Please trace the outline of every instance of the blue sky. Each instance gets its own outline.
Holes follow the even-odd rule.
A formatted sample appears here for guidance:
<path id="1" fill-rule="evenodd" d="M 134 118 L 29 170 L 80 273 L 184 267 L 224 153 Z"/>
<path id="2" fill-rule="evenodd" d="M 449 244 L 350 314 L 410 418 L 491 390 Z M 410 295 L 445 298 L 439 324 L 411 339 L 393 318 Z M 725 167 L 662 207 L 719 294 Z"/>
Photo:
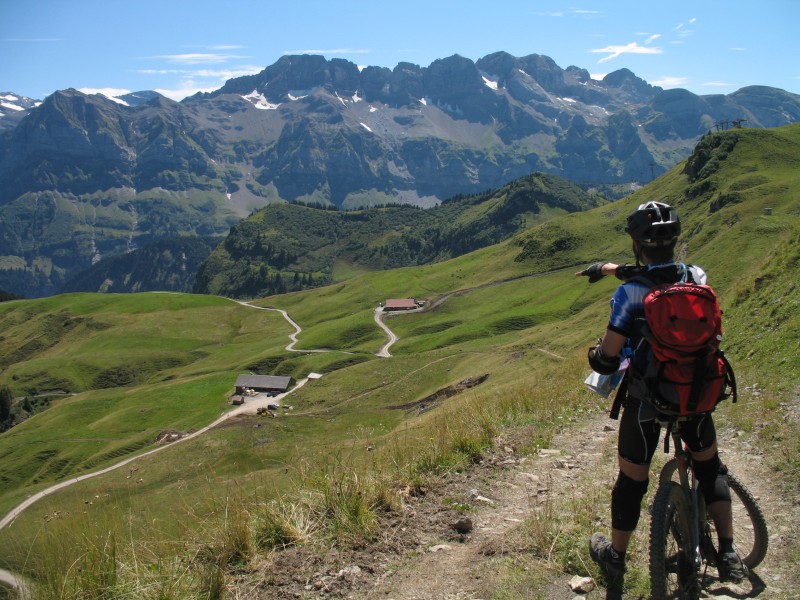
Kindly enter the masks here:
<path id="1" fill-rule="evenodd" d="M 57 90 L 71 87 L 86 91 L 112 90 L 123 91 L 156 90 L 174 99 L 219 88 L 229 78 L 258 72 L 285 54 L 318 53 L 330 58 L 345 58 L 357 64 L 390 67 L 404 61 L 426 66 L 436 59 L 458 54 L 474 60 L 501 49 L 515 56 L 548 55 L 562 68 L 573 65 L 586 69 L 595 77 L 626 67 L 650 83 L 667 88 L 682 87 L 698 94 L 727 94 L 747 85 L 768 85 L 800 94 L 800 0 L 692 0 L 631 1 L 465 0 L 454 1 L 320 0 L 157 0 L 0 0 L 0 90 L 40 99 Z"/>

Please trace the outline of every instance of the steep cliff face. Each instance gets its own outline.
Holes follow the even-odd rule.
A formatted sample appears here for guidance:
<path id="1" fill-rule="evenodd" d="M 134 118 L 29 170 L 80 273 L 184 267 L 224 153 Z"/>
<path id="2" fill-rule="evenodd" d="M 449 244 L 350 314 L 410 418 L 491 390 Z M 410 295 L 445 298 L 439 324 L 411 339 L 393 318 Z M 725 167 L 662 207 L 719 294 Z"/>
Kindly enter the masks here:
<path id="1" fill-rule="evenodd" d="M 148 91 L 127 96 L 124 104 L 70 90 L 55 93 L 39 105 L 33 101 L 19 109 L 15 127 L 0 127 L 0 255 L 11 257 L 0 268 L 0 288 L 28 295 L 43 294 L 100 258 L 115 255 L 166 236 L 219 234 L 240 218 L 273 201 L 280 200 L 348 209 L 391 203 L 431 207 L 456 194 L 470 194 L 497 187 L 537 170 L 587 185 L 647 182 L 687 156 L 703 134 L 719 126 L 775 127 L 800 120 L 800 96 L 756 85 L 726 96 L 697 96 L 685 90 L 661 90 L 624 69 L 593 81 L 586 70 L 573 66 L 562 69 L 550 57 L 534 54 L 520 58 L 499 51 L 474 62 L 457 54 L 422 67 L 404 62 L 392 68 L 358 66 L 348 61 L 315 55 L 285 56 L 256 75 L 232 79 L 214 93 L 197 95 L 178 103 Z"/>
<path id="2" fill-rule="evenodd" d="M 98 95 L 89 96 L 72 89 L 52 94 L 17 127 L 8 133 L 0 144 L 0 203 L 10 201 L 27 192 L 56 191 L 77 194 L 93 193 L 99 190 L 129 187 L 147 189 L 159 186 L 171 190 L 186 189 L 186 183 L 203 185 L 202 179 L 217 177 L 217 169 L 201 145 L 187 134 L 181 107 L 178 103 L 159 96 L 135 108 L 120 105 Z"/>

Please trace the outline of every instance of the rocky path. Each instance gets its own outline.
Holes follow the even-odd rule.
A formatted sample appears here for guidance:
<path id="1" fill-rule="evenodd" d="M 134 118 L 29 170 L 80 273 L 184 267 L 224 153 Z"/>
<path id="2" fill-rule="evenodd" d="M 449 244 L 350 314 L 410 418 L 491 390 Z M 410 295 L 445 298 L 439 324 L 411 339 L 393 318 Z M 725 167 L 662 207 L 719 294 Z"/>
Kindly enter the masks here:
<path id="1" fill-rule="evenodd" d="M 559 435 L 548 449 L 541 450 L 537 456 L 518 458 L 514 452 L 514 441 L 499 444 L 500 452 L 459 481 L 448 485 L 449 489 L 438 493 L 445 497 L 460 498 L 474 509 L 467 516 L 472 522 L 472 530 L 467 534 L 440 541 L 434 528 L 430 535 L 421 535 L 422 548 L 418 559 L 388 576 L 365 594 L 364 598 L 389 598 L 415 600 L 459 600 L 487 598 L 487 565 L 493 556 L 508 556 L 519 551 L 512 538 L 512 531 L 538 510 L 554 507 L 554 500 L 580 495 L 586 473 L 611 472 L 607 465 L 601 465 L 602 448 L 612 446 L 616 434 L 605 415 L 600 415 L 584 426 L 573 428 Z M 546 598 L 555 600 L 576 598 L 569 585 L 571 577 L 553 572 L 553 580 L 548 587 Z M 602 477 L 604 486 L 609 477 Z"/>
<path id="2" fill-rule="evenodd" d="M 433 490 L 422 499 L 409 501 L 405 529 L 412 528 L 415 547 L 400 557 L 384 557 L 383 562 L 353 574 L 353 566 L 349 566 L 350 590 L 334 597 L 409 600 L 472 600 L 492 597 L 492 559 L 497 556 L 511 557 L 526 551 L 518 545 L 522 524 L 538 510 L 566 510 L 575 499 L 590 493 L 598 497 L 597 517 L 607 524 L 608 489 L 616 474 L 614 459 L 616 424 L 604 414 L 596 414 L 585 422 L 566 429 L 553 440 L 551 447 L 532 457 L 517 457 L 513 441 L 499 442 L 499 452 L 465 474 L 452 476 L 440 489 Z M 723 600 L 748 598 L 785 599 L 800 597 L 800 568 L 792 554 L 800 538 L 800 510 L 797 499 L 784 496 L 775 478 L 765 477 L 763 457 L 745 434 L 721 428 L 720 439 L 724 461 L 755 495 L 767 519 L 770 532 L 770 549 L 766 559 L 755 571 L 750 581 L 738 586 L 715 584 L 708 589 L 709 597 Z M 538 590 L 530 590 L 529 598 L 547 598 L 552 600 L 601 599 L 605 592 L 598 588 L 580 594 L 571 588 L 572 575 L 567 575 L 555 564 Z M 643 509 L 638 535 L 641 539 L 639 547 L 645 554 L 649 512 Z M 451 509 L 455 502 L 468 503 L 472 510 L 460 516 Z M 581 575 L 588 578 L 591 572 L 587 568 Z M 652 501 L 653 490 L 649 491 L 648 502 Z"/>
<path id="3" fill-rule="evenodd" d="M 609 486 L 615 477 L 614 448 L 617 427 L 604 413 L 596 413 L 584 421 L 568 424 L 547 448 L 532 456 L 521 456 L 517 449 L 527 442 L 524 430 L 497 442 L 496 450 L 467 472 L 451 474 L 429 489 L 410 494 L 404 511 L 385 521 L 383 535 L 375 545 L 345 550 L 330 549 L 324 557 L 300 547 L 277 553 L 256 572 L 228 581 L 228 588 L 236 599 L 325 597 L 370 600 L 472 600 L 492 598 L 495 558 L 530 560 L 525 528 L 537 511 L 570 516 L 569 509 L 581 497 L 597 500 L 596 518 L 607 524 Z M 712 586 L 708 597 L 724 600 L 754 598 L 785 600 L 798 597 L 800 574 L 793 552 L 800 540 L 800 507 L 796 498 L 783 496 L 776 478 L 765 477 L 763 457 L 746 434 L 719 427 L 724 461 L 754 493 L 767 519 L 770 531 L 770 552 L 748 583 L 737 587 Z M 541 573 L 533 580 L 540 586 L 513 597 L 555 600 L 599 600 L 605 596 L 601 588 L 579 593 L 571 588 L 573 577 L 547 556 L 539 560 Z M 646 548 L 648 514 L 645 509 L 637 536 L 642 538 L 639 548 Z M 589 569 L 575 569 L 593 587 Z M 589 561 L 588 553 L 579 548 L 582 560 Z"/>

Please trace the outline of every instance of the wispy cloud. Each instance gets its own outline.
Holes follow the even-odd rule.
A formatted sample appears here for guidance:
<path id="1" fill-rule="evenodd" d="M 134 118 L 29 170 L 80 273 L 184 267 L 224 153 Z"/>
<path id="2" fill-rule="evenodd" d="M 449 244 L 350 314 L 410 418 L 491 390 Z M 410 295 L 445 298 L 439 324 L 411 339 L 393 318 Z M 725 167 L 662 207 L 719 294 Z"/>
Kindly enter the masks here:
<path id="1" fill-rule="evenodd" d="M 536 16 L 549 17 L 563 17 L 569 15 L 596 15 L 601 14 L 599 10 L 579 9 L 569 9 L 568 11 L 558 10 L 549 11 L 545 11 L 535 12 Z"/>
<path id="2" fill-rule="evenodd" d="M 246 75 L 251 75 L 262 71 L 264 67 L 256 66 L 243 66 L 227 69 L 198 69 L 194 70 L 186 69 L 140 69 L 136 71 L 141 74 L 156 75 L 181 75 L 189 77 L 197 77 L 221 79 L 225 80 L 231 78 Z"/>
<path id="3" fill-rule="evenodd" d="M 131 93 L 131 90 L 126 89 L 122 88 L 80 88 L 79 91 L 85 94 L 89 95 L 96 94 L 100 94 L 112 98 L 125 95 Z"/>
<path id="4" fill-rule="evenodd" d="M 208 53 L 187 53 L 183 54 L 179 54 L 159 55 L 151 58 L 165 60 L 174 63 L 187 65 L 206 64 L 218 64 L 233 60 L 245 59 L 249 57 L 228 54 Z"/>
<path id="5" fill-rule="evenodd" d="M 642 46 L 635 42 L 633 42 L 623 46 L 617 45 L 607 46 L 603 48 L 589 50 L 590 53 L 599 53 L 609 55 L 599 59 L 598 64 L 612 60 L 624 54 L 662 54 L 663 52 L 661 48 L 656 47 Z"/>
<path id="6" fill-rule="evenodd" d="M 156 88 L 155 91 L 166 97 L 176 101 L 180 101 L 199 92 L 208 93 L 218 90 L 219 86 L 203 86 L 193 85 L 192 82 L 187 82 L 185 86 L 174 89 L 168 89 Z"/>
<path id="7" fill-rule="evenodd" d="M 138 73 L 153 75 L 178 76 L 178 81 L 170 88 L 162 88 L 156 87 L 155 91 L 167 97 L 177 101 L 199 92 L 210 92 L 217 89 L 229 79 L 260 73 L 264 68 L 260 66 L 242 65 L 234 67 L 221 69 L 139 69 Z"/>
<path id="8" fill-rule="evenodd" d="M 348 54 L 367 54 L 372 51 L 368 49 L 339 48 L 337 49 L 313 49 L 291 50 L 284 50 L 283 55 L 296 54 L 325 54 L 329 55 Z"/>
<path id="9" fill-rule="evenodd" d="M 685 77 L 675 76 L 662 76 L 660 79 L 653 81 L 648 82 L 654 85 L 668 89 L 673 88 L 684 86 L 689 83 L 689 79 Z"/>
<path id="10" fill-rule="evenodd" d="M 727 82 L 721 81 L 707 81 L 709 82 L 705 82 L 701 85 L 708 87 L 733 87 L 736 85 Z"/>
<path id="11" fill-rule="evenodd" d="M 694 30 L 686 28 L 684 23 L 680 23 L 672 29 L 676 36 L 685 38 L 690 36 L 694 34 Z M 693 25 L 697 21 L 696 17 L 688 20 L 689 25 Z"/>

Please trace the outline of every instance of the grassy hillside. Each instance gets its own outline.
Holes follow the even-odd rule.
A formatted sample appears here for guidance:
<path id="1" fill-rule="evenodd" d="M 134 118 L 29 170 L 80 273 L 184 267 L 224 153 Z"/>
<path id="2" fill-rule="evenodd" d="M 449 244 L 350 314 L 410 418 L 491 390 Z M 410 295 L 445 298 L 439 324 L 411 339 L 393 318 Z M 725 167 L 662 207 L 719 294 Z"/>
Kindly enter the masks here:
<path id="1" fill-rule="evenodd" d="M 283 349 L 292 328 L 275 312 L 256 310 L 214 297 L 155 294 L 117 296 L 80 294 L 0 304 L 2 384 L 21 395 L 59 387 L 73 394 L 0 436 L 0 514 L 45 485 L 149 449 L 162 429 L 192 430 L 212 421 L 222 410 L 235 373 L 250 370 L 304 376 L 313 370 L 325 374 L 291 395 L 294 410 L 278 419 L 241 418 L 127 468 L 75 485 L 36 504 L 0 535 L 4 564 L 22 570 L 32 542 L 71 534 L 89 539 L 119 531 L 119 559 L 139 544 L 123 545 L 121 539 L 144 540 L 155 576 L 170 577 L 163 556 L 181 555 L 179 548 L 155 553 L 155 546 L 230 548 L 232 524 L 263 532 L 264 503 L 271 499 L 290 498 L 306 529 L 295 521 L 295 540 L 309 540 L 312 533 L 339 544 L 369 536 L 379 506 L 393 505 L 397 486 L 470 463 L 505 429 L 525 426 L 533 450 L 582 410 L 597 410 L 606 403 L 582 389 L 586 348 L 605 329 L 609 299 L 617 282 L 609 279 L 590 285 L 572 273 L 594 260 L 630 261 L 630 244 L 622 230 L 626 214 L 642 202 L 656 198 L 676 205 L 684 223 L 680 253 L 707 270 L 726 311 L 725 347 L 740 380 L 741 402 L 720 410 L 720 422 L 748 432 L 793 493 L 800 491 L 800 439 L 797 422 L 785 417 L 797 407 L 800 362 L 797 275 L 800 258 L 800 125 L 774 130 L 741 130 L 718 133 L 701 142 L 686 173 L 682 164 L 644 189 L 618 202 L 535 225 L 505 242 L 435 265 L 362 274 L 329 287 L 265 298 L 254 304 L 285 309 L 304 328 L 297 349 L 333 352 L 289 353 Z M 429 301 L 430 310 L 386 319 L 400 339 L 387 360 L 374 356 L 386 338 L 373 322 L 373 308 L 385 298 L 411 296 Z M 431 395 L 469 380 L 483 382 L 455 395 Z M 233 521 L 230 500 L 243 501 L 250 516 Z M 216 574 L 223 579 L 230 560 L 218 560 Z M 352 499 L 346 519 L 333 509 Z M 212 586 L 201 574 L 187 586 Z M 335 495 L 340 504 L 318 504 Z M 244 562 L 257 551 L 248 545 Z"/>
<path id="2" fill-rule="evenodd" d="M 429 210 L 403 206 L 344 212 L 320 210 L 292 204 L 274 203 L 233 227 L 225 242 L 219 245 L 199 271 L 195 291 L 238 297 L 255 297 L 304 289 L 347 279 L 355 270 L 363 272 L 434 263 L 497 243 L 531 226 L 557 216 L 597 206 L 604 200 L 558 177 L 542 173 L 535 173 L 494 190 L 468 196 L 457 196 Z"/>

